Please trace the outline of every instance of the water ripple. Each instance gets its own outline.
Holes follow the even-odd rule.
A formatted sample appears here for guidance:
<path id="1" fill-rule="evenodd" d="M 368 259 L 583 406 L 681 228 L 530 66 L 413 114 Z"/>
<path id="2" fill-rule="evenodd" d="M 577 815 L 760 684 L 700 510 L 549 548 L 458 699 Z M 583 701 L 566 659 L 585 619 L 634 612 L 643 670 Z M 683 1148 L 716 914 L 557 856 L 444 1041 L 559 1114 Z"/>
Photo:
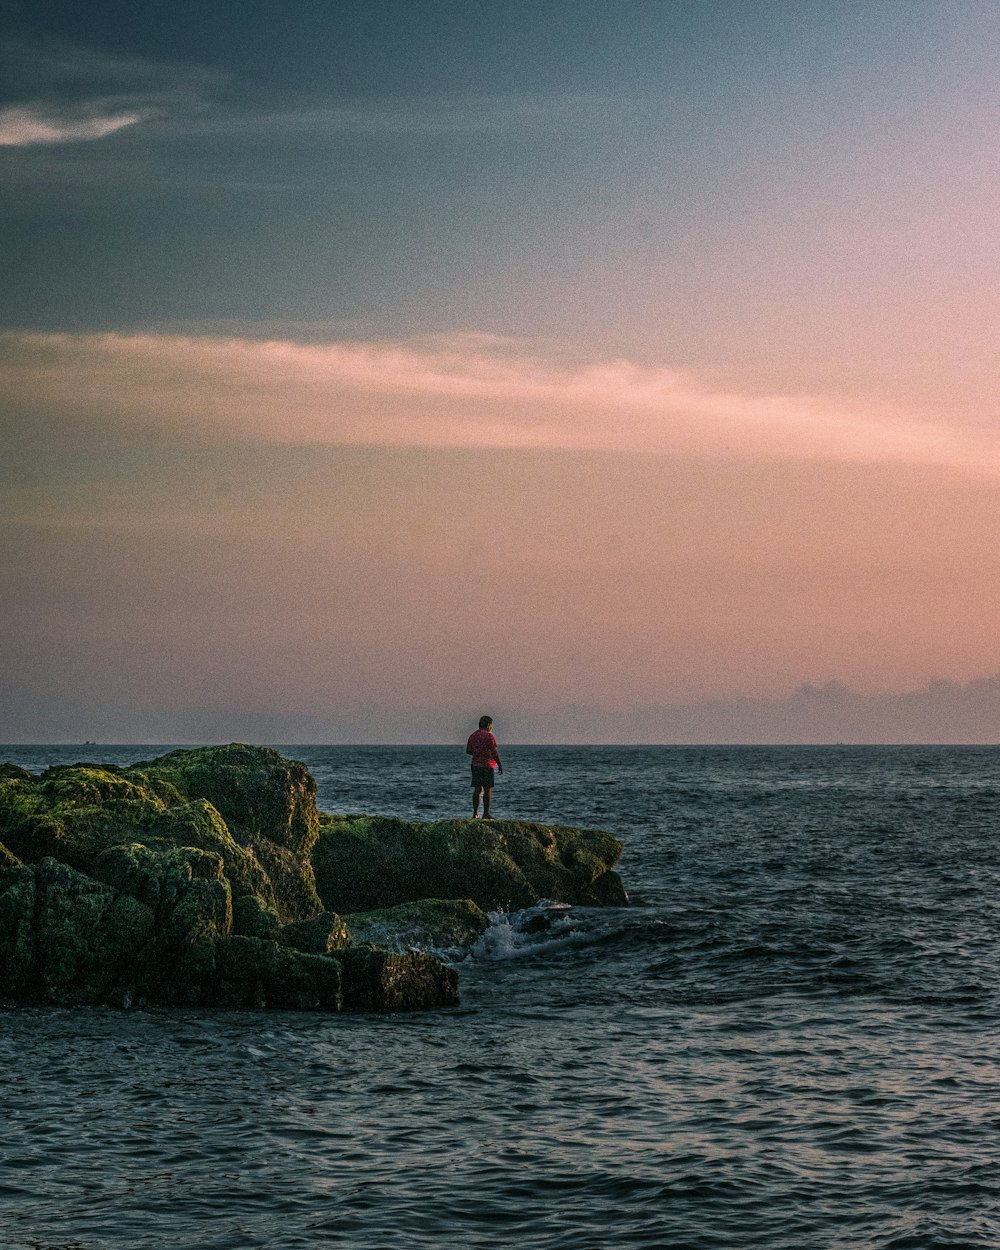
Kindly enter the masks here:
<path id="1" fill-rule="evenodd" d="M 498 1236 L 525 1250 L 744 1250 L 968 1250 L 999 1245 L 1000 1081 L 995 1042 L 1000 1028 L 1000 763 L 995 752 L 950 749 L 770 751 L 510 749 L 498 804 L 512 814 L 589 823 L 598 789 L 611 827 L 628 840 L 622 871 L 640 905 L 612 911 L 541 904 L 521 914 L 496 917 L 487 938 L 460 964 L 462 1007 L 418 1016 L 359 1017 L 23 1009 L 0 1011 L 0 1250 L 176 1250 L 495 1247 Z M 390 768 L 394 755 L 380 749 L 296 748 L 316 770 L 326 808 L 445 815 L 464 798 L 449 750 L 414 750 L 412 770 Z"/>

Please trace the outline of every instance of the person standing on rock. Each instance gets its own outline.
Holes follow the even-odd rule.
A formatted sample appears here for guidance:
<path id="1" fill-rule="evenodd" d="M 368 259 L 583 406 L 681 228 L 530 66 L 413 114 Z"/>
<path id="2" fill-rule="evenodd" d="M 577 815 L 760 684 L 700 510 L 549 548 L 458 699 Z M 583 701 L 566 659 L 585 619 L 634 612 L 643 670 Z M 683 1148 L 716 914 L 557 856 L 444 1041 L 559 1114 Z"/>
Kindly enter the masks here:
<path id="1" fill-rule="evenodd" d="M 502 776 L 503 768 L 497 748 L 496 739 L 491 731 L 493 722 L 491 717 L 485 715 L 479 718 L 479 729 L 471 735 L 467 742 L 466 753 L 472 756 L 471 769 L 473 793 L 473 818 L 479 818 L 480 797 L 483 801 L 483 819 L 490 819 L 490 809 L 495 769 Z"/>

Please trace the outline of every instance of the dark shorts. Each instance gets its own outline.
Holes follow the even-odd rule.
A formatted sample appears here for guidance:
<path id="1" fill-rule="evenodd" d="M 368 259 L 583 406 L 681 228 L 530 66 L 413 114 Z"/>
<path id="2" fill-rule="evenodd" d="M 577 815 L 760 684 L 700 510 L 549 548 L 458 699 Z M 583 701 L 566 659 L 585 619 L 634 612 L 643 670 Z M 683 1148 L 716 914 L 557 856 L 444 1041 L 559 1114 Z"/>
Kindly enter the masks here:
<path id="1" fill-rule="evenodd" d="M 471 783 L 473 787 L 493 788 L 494 780 L 495 770 L 491 767 L 478 767 L 473 765 L 471 769 Z"/>

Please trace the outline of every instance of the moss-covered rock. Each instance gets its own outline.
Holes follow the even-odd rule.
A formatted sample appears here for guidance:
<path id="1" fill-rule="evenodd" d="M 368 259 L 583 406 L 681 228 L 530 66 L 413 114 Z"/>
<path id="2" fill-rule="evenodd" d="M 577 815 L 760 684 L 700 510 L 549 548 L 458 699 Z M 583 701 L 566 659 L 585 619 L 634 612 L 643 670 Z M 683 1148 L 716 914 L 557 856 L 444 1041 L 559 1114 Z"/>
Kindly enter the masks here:
<path id="1" fill-rule="evenodd" d="M 21 867 L 22 861 L 2 843 L 0 843 L 0 874 L 7 870 Z M 0 876 L 0 882 L 4 879 Z"/>
<path id="2" fill-rule="evenodd" d="M 614 868 L 623 844 L 605 832 L 522 822 L 473 820 L 420 823 L 385 817 L 324 817 L 313 857 L 318 889 L 324 905 L 345 915 L 432 898 L 469 898 L 485 911 L 523 909 L 541 898 L 580 904 L 623 904 L 628 900 Z"/>
<path id="3" fill-rule="evenodd" d="M 211 809 L 219 814 L 229 846 L 224 846 L 220 830 L 213 845 L 210 829 L 199 830 L 190 844 L 218 850 L 224 855 L 235 895 L 254 894 L 276 912 L 282 924 L 305 919 L 319 911 L 322 905 L 316 890 L 310 854 L 319 830 L 315 782 L 304 764 L 286 759 L 273 749 L 239 744 L 175 751 L 157 759 L 138 763 L 125 772 L 147 786 L 164 783 L 189 800 L 201 800 L 201 810 Z M 180 810 L 169 815 L 178 822 L 188 818 Z M 183 835 L 180 831 L 170 836 L 175 842 Z M 245 857 L 241 863 L 234 851 Z"/>
<path id="4" fill-rule="evenodd" d="M 423 953 L 400 954 L 367 946 L 354 946 L 338 953 L 337 959 L 343 969 L 343 1005 L 346 1010 L 365 1011 L 410 1011 L 457 1005 L 459 1001 L 457 973 L 434 956 Z"/>
<path id="5" fill-rule="evenodd" d="M 318 832 L 315 781 L 304 764 L 286 759 L 273 749 L 243 744 L 228 745 L 175 751 L 154 760 L 139 762 L 126 771 L 129 776 L 139 774 L 145 779 L 164 779 L 189 799 L 207 799 L 221 814 L 234 837 L 243 845 L 263 838 L 304 857 L 308 856 Z"/>
<path id="6" fill-rule="evenodd" d="M 296 854 L 287 848 L 260 837 L 253 848 L 253 852 L 267 874 L 272 886 L 273 906 L 283 924 L 310 917 L 323 907 L 317 891 L 312 863 L 309 859 Z"/>
<path id="7" fill-rule="evenodd" d="M 230 885 L 224 873 L 224 861 L 220 855 L 194 847 L 151 849 L 138 843 L 112 848 L 99 858 L 93 869 L 94 877 L 122 893 L 130 895 L 152 909 L 160 943 L 170 946 L 190 946 L 199 941 L 213 941 L 232 933 L 232 906 Z"/>
<path id="8" fill-rule="evenodd" d="M 325 956 L 302 953 L 277 943 L 255 938 L 237 936 L 225 942 L 217 942 L 215 950 L 218 973 L 216 1005 L 247 1010 L 274 1008 L 294 1010 L 340 1010 L 343 1006 L 341 964 Z"/>
<path id="9" fill-rule="evenodd" d="M 21 868 L 13 882 L 0 896 L 0 993 L 30 1001 L 78 1003 L 130 1001 L 138 973 L 154 941 L 154 923 L 151 909 L 130 895 L 117 894 L 113 889 L 53 859 L 47 857 L 38 864 Z"/>
<path id="10" fill-rule="evenodd" d="M 106 851 L 95 866 L 98 880 L 50 858 L 19 870 L 16 879 L 0 896 L 0 993 L 22 1000 L 69 1004 L 75 1003 L 336 1009 L 342 1006 L 341 965 L 330 958 L 307 954 L 261 938 L 231 937 L 231 901 L 221 856 L 193 848 L 153 849 L 135 843 Z M 335 927 L 329 915 L 324 919 L 328 937 Z"/>
<path id="11" fill-rule="evenodd" d="M 12 762 L 0 763 L 0 780 L 15 779 L 33 781 L 33 774 L 28 770 Z"/>
<path id="12" fill-rule="evenodd" d="M 515 822 L 445 822 L 418 824 L 378 817 L 322 817 L 315 810 L 315 784 L 304 767 L 268 749 L 237 745 L 181 751 L 127 768 L 84 763 L 50 768 L 39 777 L 16 765 L 0 766 L 0 994 L 30 1001 L 377 1011 L 423 1009 L 457 1003 L 457 974 L 424 949 L 469 946 L 489 925 L 483 909 L 525 907 L 541 897 L 568 902 L 624 903 L 625 896 L 613 867 L 622 846 L 606 833 Z"/>
<path id="13" fill-rule="evenodd" d="M 281 927 L 281 922 L 274 908 L 266 905 L 260 898 L 250 895 L 233 898 L 233 931 L 235 935 L 266 939 L 272 941 L 278 941 Z"/>
<path id="14" fill-rule="evenodd" d="M 418 902 L 404 904 L 394 907 L 347 915 L 344 919 L 355 942 L 400 952 L 412 950 L 443 950 L 472 946 L 490 926 L 489 916 L 470 899 L 453 900 L 425 899 Z"/>
<path id="15" fill-rule="evenodd" d="M 103 853 L 94 864 L 91 875 L 121 893 L 128 893 L 153 909 L 161 918 L 172 909 L 194 880 L 221 880 L 224 874 L 224 864 L 220 855 L 193 847 L 149 847 L 139 842 L 115 846 Z"/>
<path id="16" fill-rule="evenodd" d="M 47 855 L 86 872 L 103 851 L 116 844 L 137 839 L 166 809 L 163 800 L 148 787 L 94 765 L 52 767 L 39 778 L 13 778 L 0 781 L 0 838 L 23 862 L 38 862 Z"/>
<path id="17" fill-rule="evenodd" d="M 18 859 L 34 864 L 49 855 L 82 871 L 90 871 L 100 855 L 114 846 L 138 842 L 152 847 L 191 846 L 221 854 L 234 897 L 254 896 L 283 923 L 306 919 L 321 910 L 309 854 L 318 824 L 314 784 L 303 765 L 284 760 L 271 749 L 236 746 L 179 752 L 126 769 L 85 764 L 53 767 L 39 777 L 11 765 L 0 779 L 0 839 Z M 232 827 L 207 792 L 211 792 L 231 815 Z"/>
<path id="18" fill-rule="evenodd" d="M 18 872 L 23 866 L 19 860 L 8 851 L 0 845 L 0 895 L 4 892 L 15 882 Z"/>
<path id="19" fill-rule="evenodd" d="M 207 800 L 197 799 L 162 813 L 151 827 L 148 839 L 152 845 L 191 847 L 214 853 L 221 858 L 226 876 L 230 883 L 234 897 L 252 895 L 268 907 L 275 909 L 275 894 L 272 881 L 253 849 L 237 843 L 218 810 Z"/>
<path id="20" fill-rule="evenodd" d="M 353 935 L 341 917 L 333 912 L 323 911 L 311 919 L 281 926 L 276 940 L 305 953 L 328 954 L 344 949 L 352 943 Z"/>
<path id="21" fill-rule="evenodd" d="M 93 869 L 96 877 L 121 893 L 136 898 L 152 910 L 154 940 L 135 979 L 135 1001 L 161 1004 L 210 1005 L 215 996 L 215 943 L 232 934 L 232 907 L 230 883 L 224 874 L 224 862 L 219 854 L 193 847 L 151 848 L 136 843 L 105 851 Z"/>

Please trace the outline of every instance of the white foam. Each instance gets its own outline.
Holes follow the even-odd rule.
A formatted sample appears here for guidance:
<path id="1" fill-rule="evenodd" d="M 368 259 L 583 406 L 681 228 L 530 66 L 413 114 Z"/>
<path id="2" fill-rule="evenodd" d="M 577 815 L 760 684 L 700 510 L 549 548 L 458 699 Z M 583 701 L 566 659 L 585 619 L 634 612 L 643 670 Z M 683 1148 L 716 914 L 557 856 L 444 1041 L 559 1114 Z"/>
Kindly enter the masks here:
<path id="1" fill-rule="evenodd" d="M 542 900 L 533 907 L 512 913 L 500 912 L 489 912 L 490 927 L 471 948 L 468 958 L 479 960 L 494 961 L 531 957 L 560 948 L 593 940 L 594 934 L 568 904 Z"/>

